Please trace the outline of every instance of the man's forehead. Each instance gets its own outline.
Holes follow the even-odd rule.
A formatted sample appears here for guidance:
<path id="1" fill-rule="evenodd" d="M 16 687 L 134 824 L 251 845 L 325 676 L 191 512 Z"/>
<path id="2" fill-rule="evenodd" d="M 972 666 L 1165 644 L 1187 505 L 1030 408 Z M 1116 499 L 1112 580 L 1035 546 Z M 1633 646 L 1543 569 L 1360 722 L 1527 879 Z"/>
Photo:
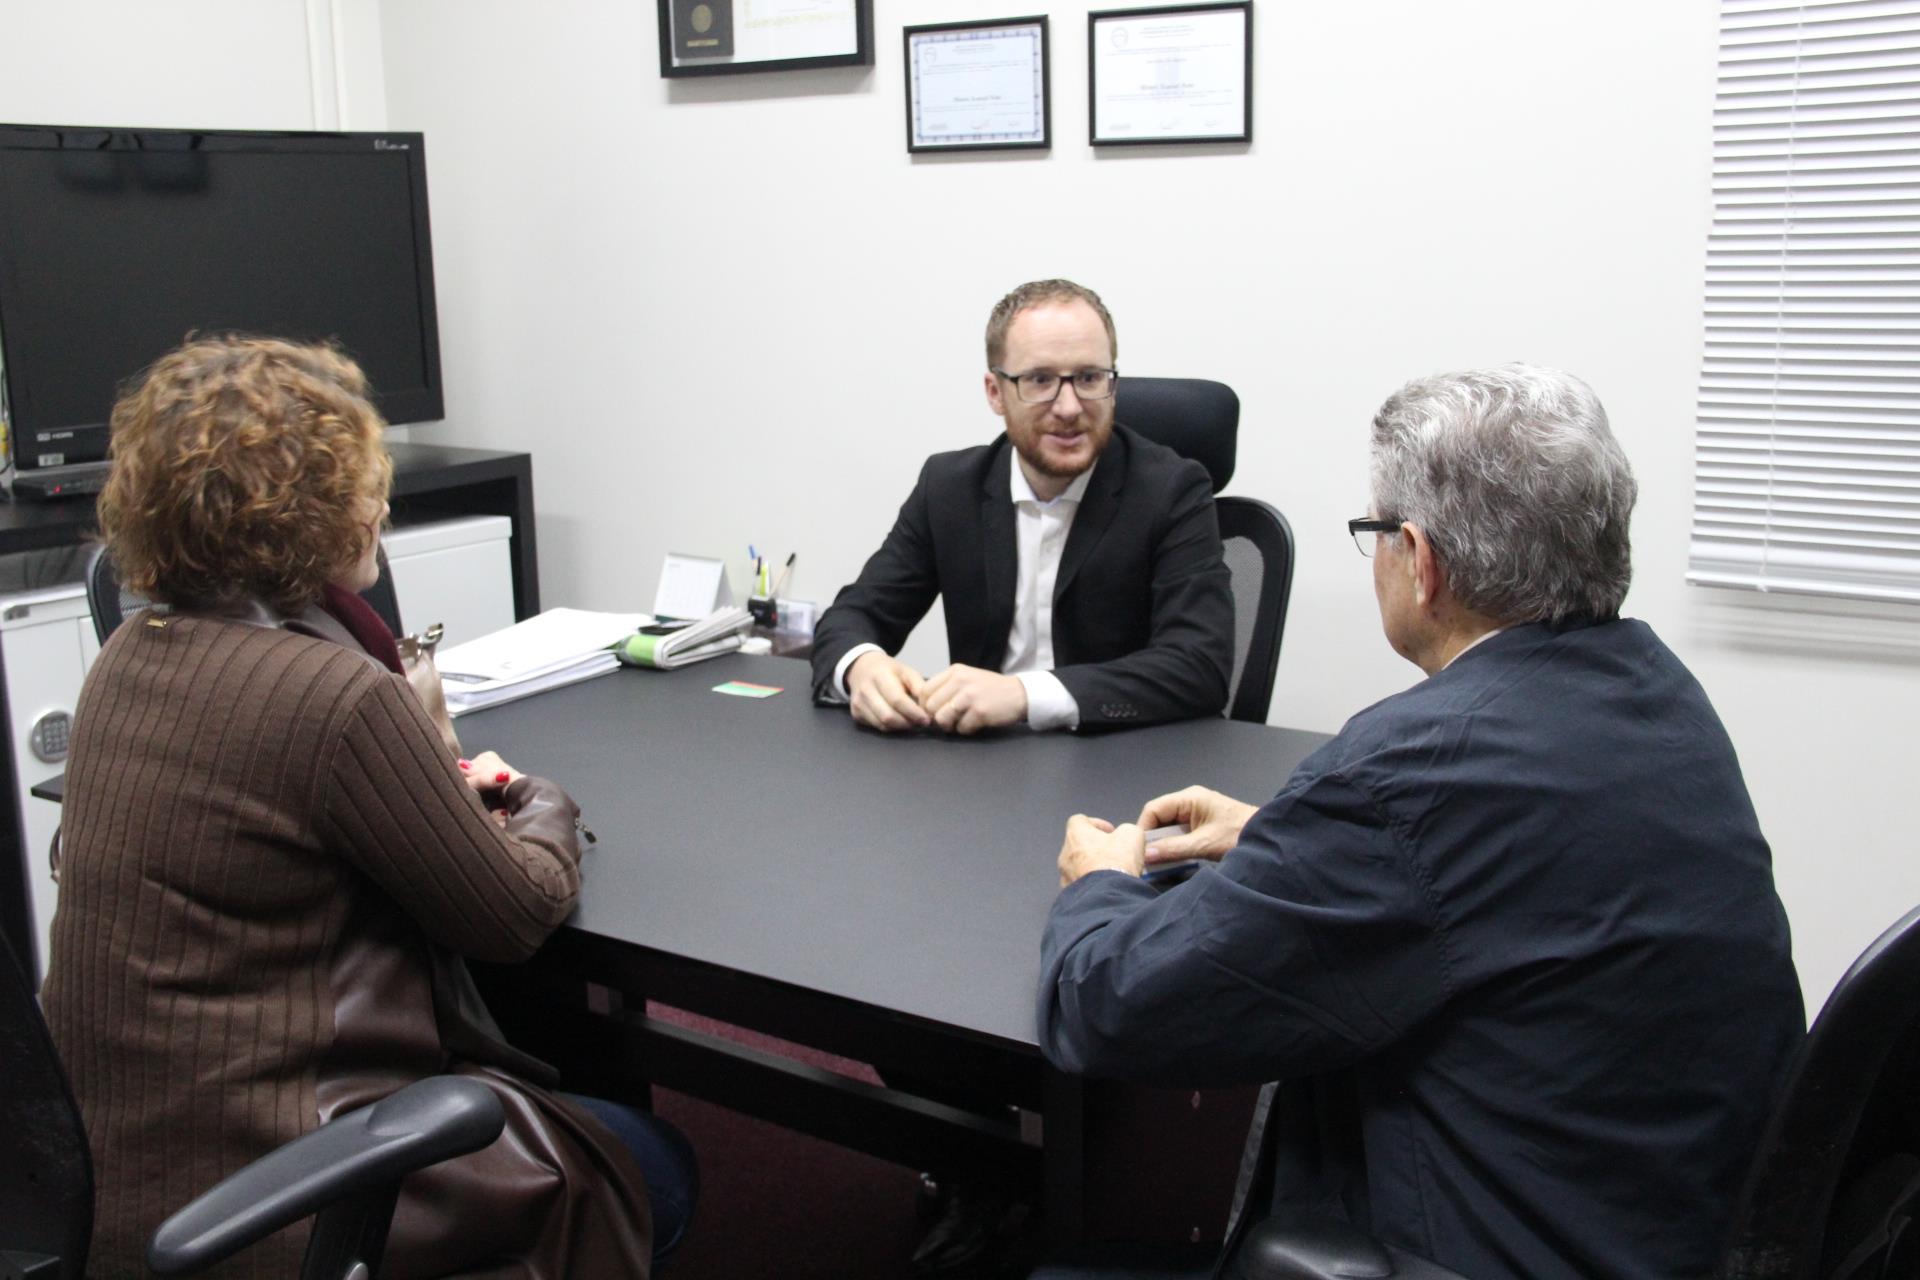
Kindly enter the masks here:
<path id="1" fill-rule="evenodd" d="M 1023 309 L 1015 315 L 1008 328 L 1007 345 L 1009 357 L 1018 351 L 1038 351 L 1097 342 L 1102 351 L 1111 351 L 1105 327 L 1097 312 L 1081 298 L 1050 299 Z"/>

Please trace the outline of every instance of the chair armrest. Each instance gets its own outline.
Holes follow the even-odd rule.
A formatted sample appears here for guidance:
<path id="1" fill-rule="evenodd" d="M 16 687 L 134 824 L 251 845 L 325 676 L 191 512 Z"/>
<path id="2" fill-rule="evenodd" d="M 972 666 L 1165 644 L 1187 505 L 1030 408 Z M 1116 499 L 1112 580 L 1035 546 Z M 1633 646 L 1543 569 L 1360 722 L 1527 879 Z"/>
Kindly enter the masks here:
<path id="1" fill-rule="evenodd" d="M 1382 1243 L 1350 1224 L 1329 1218 L 1277 1215 L 1252 1226 L 1224 1270 L 1225 1280 L 1466 1280 L 1451 1270 Z"/>
<path id="2" fill-rule="evenodd" d="M 148 1247 L 148 1266 L 162 1276 L 188 1275 L 211 1266 L 272 1233 L 348 1197 L 396 1184 L 407 1174 L 490 1145 L 504 1128 L 505 1114 L 494 1091 L 474 1079 L 440 1075 L 408 1085 L 382 1101 L 338 1117 L 239 1170 L 169 1217 L 155 1233 Z"/>

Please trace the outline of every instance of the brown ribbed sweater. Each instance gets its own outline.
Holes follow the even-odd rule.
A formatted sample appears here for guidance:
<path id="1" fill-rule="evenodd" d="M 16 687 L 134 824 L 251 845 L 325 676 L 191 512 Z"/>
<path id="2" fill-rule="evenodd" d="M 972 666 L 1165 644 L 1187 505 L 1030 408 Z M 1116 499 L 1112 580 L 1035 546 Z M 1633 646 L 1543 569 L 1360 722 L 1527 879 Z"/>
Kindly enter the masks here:
<path id="1" fill-rule="evenodd" d="M 448 1065 L 432 999 L 433 948 L 502 962 L 526 957 L 568 915 L 580 886 L 570 800 L 540 779 L 517 780 L 508 797 L 517 814 L 504 831 L 489 818 L 406 685 L 358 652 L 315 636 L 223 619 L 140 615 L 121 626 L 101 652 L 82 691 L 67 772 L 60 893 L 43 1003 L 85 1118 L 98 1185 L 92 1276 L 143 1275 L 144 1243 L 161 1220 L 214 1182 L 336 1112 Z M 491 1153 L 486 1179 L 525 1182 L 544 1207 L 518 1216 L 480 1205 L 500 1231 L 536 1238 L 487 1240 L 488 1231 L 411 1219 L 405 1198 L 395 1226 L 395 1250 L 406 1256 L 408 1236 L 533 1255 L 499 1274 L 562 1275 L 572 1268 L 552 1234 L 619 1238 L 622 1274 L 645 1272 L 646 1203 L 637 1172 L 596 1128 L 499 1070 L 469 1069 L 515 1096 L 509 1124 L 534 1128 L 531 1151 Z M 242 1254 L 221 1275 L 294 1276 L 304 1225 Z M 395 1273 L 476 1264 L 476 1258 L 439 1256 Z M 556 1205 L 576 1220 L 548 1224 Z"/>

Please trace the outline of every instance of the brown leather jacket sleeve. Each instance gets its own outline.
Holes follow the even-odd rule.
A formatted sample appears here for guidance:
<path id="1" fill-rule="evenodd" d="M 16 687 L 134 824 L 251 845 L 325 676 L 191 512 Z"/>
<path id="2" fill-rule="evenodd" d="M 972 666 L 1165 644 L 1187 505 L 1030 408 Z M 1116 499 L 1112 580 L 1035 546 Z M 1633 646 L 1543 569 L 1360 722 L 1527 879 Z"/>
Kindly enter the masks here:
<path id="1" fill-rule="evenodd" d="M 523 775 L 508 785 L 502 793 L 509 816 L 504 829 L 515 838 L 540 843 L 569 858 L 577 864 L 581 855 L 578 829 L 579 807 L 556 782 L 542 777 Z"/>

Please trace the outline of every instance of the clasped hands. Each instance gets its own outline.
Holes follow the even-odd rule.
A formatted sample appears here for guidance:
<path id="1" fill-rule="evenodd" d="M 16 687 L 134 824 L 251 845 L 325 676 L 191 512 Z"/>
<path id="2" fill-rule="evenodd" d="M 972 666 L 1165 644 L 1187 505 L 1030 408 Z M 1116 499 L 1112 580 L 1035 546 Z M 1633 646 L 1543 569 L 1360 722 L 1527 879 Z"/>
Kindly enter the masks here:
<path id="1" fill-rule="evenodd" d="M 967 735 L 1024 722 L 1028 711 L 1026 690 L 1019 678 L 956 663 L 928 679 L 911 667 L 880 651 L 871 651 L 856 659 L 845 674 L 851 712 L 856 721 L 884 732 L 934 727 L 945 732 Z"/>
<path id="2" fill-rule="evenodd" d="M 1117 826 L 1104 819 L 1077 814 L 1068 820 L 1058 862 L 1062 888 L 1095 870 L 1115 870 L 1138 876 L 1149 865 L 1198 857 L 1216 861 L 1238 844 L 1242 830 L 1258 809 L 1205 787 L 1193 786 L 1148 801 L 1136 821 Z M 1146 844 L 1144 831 L 1185 823 L 1187 833 L 1156 838 L 1151 846 Z"/>
<path id="3" fill-rule="evenodd" d="M 462 758 L 457 761 L 463 782 L 486 802 L 492 800 L 501 807 L 489 806 L 489 815 L 497 825 L 504 827 L 510 815 L 504 806 L 503 795 L 506 787 L 523 775 L 494 752 L 485 751 L 470 759 Z"/>

